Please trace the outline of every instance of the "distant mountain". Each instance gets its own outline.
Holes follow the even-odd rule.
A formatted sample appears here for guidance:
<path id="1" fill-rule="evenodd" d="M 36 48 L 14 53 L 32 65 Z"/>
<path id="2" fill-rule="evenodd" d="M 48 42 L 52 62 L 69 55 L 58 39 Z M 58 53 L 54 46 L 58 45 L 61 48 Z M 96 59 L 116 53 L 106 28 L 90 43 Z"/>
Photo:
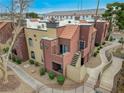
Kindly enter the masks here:
<path id="1" fill-rule="evenodd" d="M 76 15 L 89 14 L 93 15 L 92 14 L 94 15 L 96 13 L 96 9 L 85 9 L 87 10 L 82 10 L 78 11 L 80 10 L 67 11 L 56 11 L 44 14 L 44 15 L 51 16 L 58 16 L 62 15 L 60 16 L 65 15 L 65 16 L 68 15 L 66 16 L 71 15 L 78 14 Z M 103 14 L 105 11 L 105 9 L 101 8 L 103 9 L 99 9 L 98 12 L 98 14 Z"/>

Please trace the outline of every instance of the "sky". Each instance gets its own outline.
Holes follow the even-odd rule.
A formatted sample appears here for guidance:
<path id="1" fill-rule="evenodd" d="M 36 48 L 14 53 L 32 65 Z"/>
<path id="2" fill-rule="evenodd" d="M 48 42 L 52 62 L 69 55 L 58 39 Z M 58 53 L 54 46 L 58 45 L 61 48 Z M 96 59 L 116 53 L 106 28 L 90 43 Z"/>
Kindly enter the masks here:
<path id="1" fill-rule="evenodd" d="M 33 0 L 33 2 L 31 4 L 29 9 L 28 10 L 28 11 L 40 13 L 45 13 L 54 11 L 58 11 L 73 10 L 78 10 L 79 8 L 78 9 L 79 5 L 79 1 L 80 3 L 80 9 L 81 7 L 81 0 Z M 97 0 L 82 0 L 82 9 L 94 9 L 96 8 Z M 124 0 L 100 0 L 100 8 L 105 8 L 107 3 L 116 2 L 124 2 Z M 6 7 L 10 6 L 10 4 L 11 0 L 0 0 L 0 6 L 1 10 L 0 8 L 1 12 L 2 10 L 4 11 L 2 8 L 6 6 Z"/>

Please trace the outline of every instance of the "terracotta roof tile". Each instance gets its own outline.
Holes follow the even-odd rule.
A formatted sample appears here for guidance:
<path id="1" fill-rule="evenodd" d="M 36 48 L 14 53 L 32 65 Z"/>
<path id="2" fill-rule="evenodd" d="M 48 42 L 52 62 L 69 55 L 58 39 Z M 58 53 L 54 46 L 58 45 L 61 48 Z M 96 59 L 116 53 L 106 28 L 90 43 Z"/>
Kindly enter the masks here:
<path id="1" fill-rule="evenodd" d="M 71 39 L 77 30 L 78 26 L 79 25 L 69 25 L 65 26 L 65 27 L 61 35 L 59 36 L 60 38 Z"/>

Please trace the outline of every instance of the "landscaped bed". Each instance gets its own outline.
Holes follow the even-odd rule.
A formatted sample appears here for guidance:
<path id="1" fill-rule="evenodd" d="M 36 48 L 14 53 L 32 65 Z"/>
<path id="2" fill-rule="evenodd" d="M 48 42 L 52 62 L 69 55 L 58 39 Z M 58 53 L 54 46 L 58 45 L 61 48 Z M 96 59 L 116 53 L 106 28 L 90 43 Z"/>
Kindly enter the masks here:
<path id="1" fill-rule="evenodd" d="M 101 63 L 101 59 L 99 53 L 101 49 L 110 45 L 111 45 L 111 42 L 103 42 L 103 44 L 102 45 L 98 44 L 97 45 L 94 50 L 94 51 L 93 55 L 89 58 L 89 61 L 84 65 L 89 68 L 94 68 L 100 65 Z"/>
<path id="2" fill-rule="evenodd" d="M 124 48 L 120 47 L 117 48 L 113 50 L 113 55 L 120 58 L 124 59 Z"/>
<path id="3" fill-rule="evenodd" d="M 37 80 L 38 80 L 42 83 L 43 83 L 49 87 L 51 88 L 64 89 L 71 89 L 76 88 L 82 85 L 83 83 L 83 82 L 79 84 L 80 83 L 76 83 L 66 78 L 65 78 L 61 75 L 55 75 L 55 73 L 51 71 L 51 72 L 40 73 L 40 69 L 44 67 L 42 65 L 38 66 L 33 65 L 35 64 L 30 64 L 28 60 L 27 62 L 24 62 L 20 65 L 22 69 L 23 69 L 30 75 Z M 63 81 L 64 78 L 64 83 L 62 83 Z M 41 75 L 42 74 L 44 75 Z M 86 78 L 87 80 L 87 77 Z"/>

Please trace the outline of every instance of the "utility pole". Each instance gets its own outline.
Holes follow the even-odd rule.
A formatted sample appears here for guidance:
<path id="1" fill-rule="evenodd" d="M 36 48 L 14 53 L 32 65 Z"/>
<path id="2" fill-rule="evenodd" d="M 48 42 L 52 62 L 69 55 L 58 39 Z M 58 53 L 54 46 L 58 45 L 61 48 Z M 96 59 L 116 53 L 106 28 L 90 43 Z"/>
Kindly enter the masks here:
<path id="1" fill-rule="evenodd" d="M 94 27 L 96 27 L 96 25 L 98 17 L 98 13 L 100 2 L 100 0 L 97 0 L 97 6 L 95 16 L 95 20 Z"/>
<path id="2" fill-rule="evenodd" d="M 14 0 L 11 0 L 11 19 L 13 23 L 14 21 Z"/>

